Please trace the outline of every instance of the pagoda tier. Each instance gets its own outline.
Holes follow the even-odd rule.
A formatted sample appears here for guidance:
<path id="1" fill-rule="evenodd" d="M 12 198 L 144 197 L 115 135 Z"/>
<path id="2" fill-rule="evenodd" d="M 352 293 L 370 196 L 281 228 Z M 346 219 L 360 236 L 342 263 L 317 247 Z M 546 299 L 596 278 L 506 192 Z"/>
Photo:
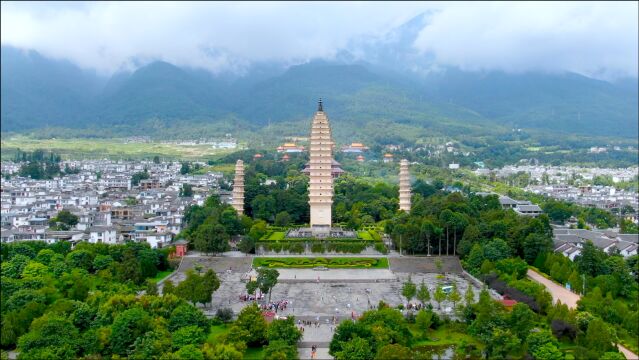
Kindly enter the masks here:
<path id="1" fill-rule="evenodd" d="M 310 159 L 308 168 L 310 177 L 309 186 L 310 222 L 311 227 L 330 227 L 331 225 L 333 187 L 332 164 L 332 149 L 333 145 L 329 121 L 323 110 L 321 99 L 317 110 L 312 122 L 309 151 Z"/>
<path id="2" fill-rule="evenodd" d="M 237 211 L 238 215 L 242 215 L 244 210 L 244 166 L 242 160 L 237 160 L 235 168 L 235 174 L 232 195 L 232 207 Z"/>
<path id="3" fill-rule="evenodd" d="M 410 183 L 409 168 L 409 164 L 408 160 L 404 159 L 400 161 L 399 184 L 399 209 L 410 213 L 411 205 L 411 194 Z"/>

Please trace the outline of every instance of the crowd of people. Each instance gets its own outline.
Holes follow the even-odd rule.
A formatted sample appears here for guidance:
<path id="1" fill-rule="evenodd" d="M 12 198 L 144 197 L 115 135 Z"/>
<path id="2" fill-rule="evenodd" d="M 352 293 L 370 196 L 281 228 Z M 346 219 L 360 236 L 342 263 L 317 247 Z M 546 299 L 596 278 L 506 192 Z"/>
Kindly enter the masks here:
<path id="1" fill-rule="evenodd" d="M 277 312 L 286 310 L 287 306 L 289 305 L 289 301 L 287 300 L 280 300 L 280 301 L 263 304 L 261 306 L 261 310 L 266 311 L 264 310 L 269 310 Z"/>
<path id="2" fill-rule="evenodd" d="M 265 297 L 264 294 L 260 293 L 259 295 L 245 294 L 240 295 L 239 298 L 242 301 L 250 301 L 261 300 Z"/>

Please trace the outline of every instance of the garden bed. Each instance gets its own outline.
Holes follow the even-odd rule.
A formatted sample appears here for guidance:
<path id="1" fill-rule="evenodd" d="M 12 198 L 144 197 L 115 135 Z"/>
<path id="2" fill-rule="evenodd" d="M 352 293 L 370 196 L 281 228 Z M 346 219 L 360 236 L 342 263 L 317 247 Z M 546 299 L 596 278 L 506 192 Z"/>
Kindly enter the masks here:
<path id="1" fill-rule="evenodd" d="M 329 258 L 321 257 L 257 257 L 253 259 L 253 267 L 285 268 L 307 268 L 324 267 L 328 268 L 373 269 L 388 269 L 388 258 L 366 258 L 360 257 L 356 258 L 340 257 Z"/>

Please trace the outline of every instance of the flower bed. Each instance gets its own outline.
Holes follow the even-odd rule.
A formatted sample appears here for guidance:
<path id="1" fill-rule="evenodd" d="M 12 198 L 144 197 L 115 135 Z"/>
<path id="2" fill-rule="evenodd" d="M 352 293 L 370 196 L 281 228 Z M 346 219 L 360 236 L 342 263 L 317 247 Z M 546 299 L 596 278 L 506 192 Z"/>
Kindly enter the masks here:
<path id="1" fill-rule="evenodd" d="M 285 268 L 313 268 L 317 267 L 338 268 L 349 268 L 353 269 L 374 268 L 384 269 L 388 268 L 388 262 L 387 258 L 359 258 L 337 257 L 333 258 L 315 257 L 277 257 L 273 258 L 267 257 L 257 257 L 253 259 L 253 267 Z"/>

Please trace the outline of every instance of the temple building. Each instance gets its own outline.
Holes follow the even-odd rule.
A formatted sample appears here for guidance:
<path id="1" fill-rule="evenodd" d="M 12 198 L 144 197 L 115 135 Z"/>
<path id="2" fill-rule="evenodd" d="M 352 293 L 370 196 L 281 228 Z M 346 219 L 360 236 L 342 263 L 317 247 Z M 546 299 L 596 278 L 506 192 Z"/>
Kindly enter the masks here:
<path id="1" fill-rule="evenodd" d="M 313 230 L 325 230 L 330 231 L 332 215 L 333 179 L 332 170 L 332 151 L 333 143 L 329 121 L 323 110 L 323 105 L 320 98 L 317 111 L 312 121 L 309 151 L 310 151 L 309 174 L 309 194 L 310 216 L 310 225 Z"/>
<path id="2" fill-rule="evenodd" d="M 344 153 L 361 153 L 368 150 L 369 148 L 360 143 L 353 142 L 351 145 L 343 146 L 341 151 Z"/>
<path id="3" fill-rule="evenodd" d="M 238 215 L 242 215 L 244 210 L 244 166 L 242 160 L 237 160 L 235 168 L 235 174 L 232 195 L 232 206 L 236 211 Z"/>
<path id="4" fill-rule="evenodd" d="M 300 153 L 305 151 L 305 150 L 304 146 L 299 146 L 294 143 L 286 143 L 277 148 L 277 152 L 282 153 L 282 152 L 287 153 Z"/>
<path id="5" fill-rule="evenodd" d="M 410 213 L 411 205 L 411 192 L 410 185 L 409 164 L 408 160 L 404 159 L 400 160 L 399 185 L 399 209 Z"/>

